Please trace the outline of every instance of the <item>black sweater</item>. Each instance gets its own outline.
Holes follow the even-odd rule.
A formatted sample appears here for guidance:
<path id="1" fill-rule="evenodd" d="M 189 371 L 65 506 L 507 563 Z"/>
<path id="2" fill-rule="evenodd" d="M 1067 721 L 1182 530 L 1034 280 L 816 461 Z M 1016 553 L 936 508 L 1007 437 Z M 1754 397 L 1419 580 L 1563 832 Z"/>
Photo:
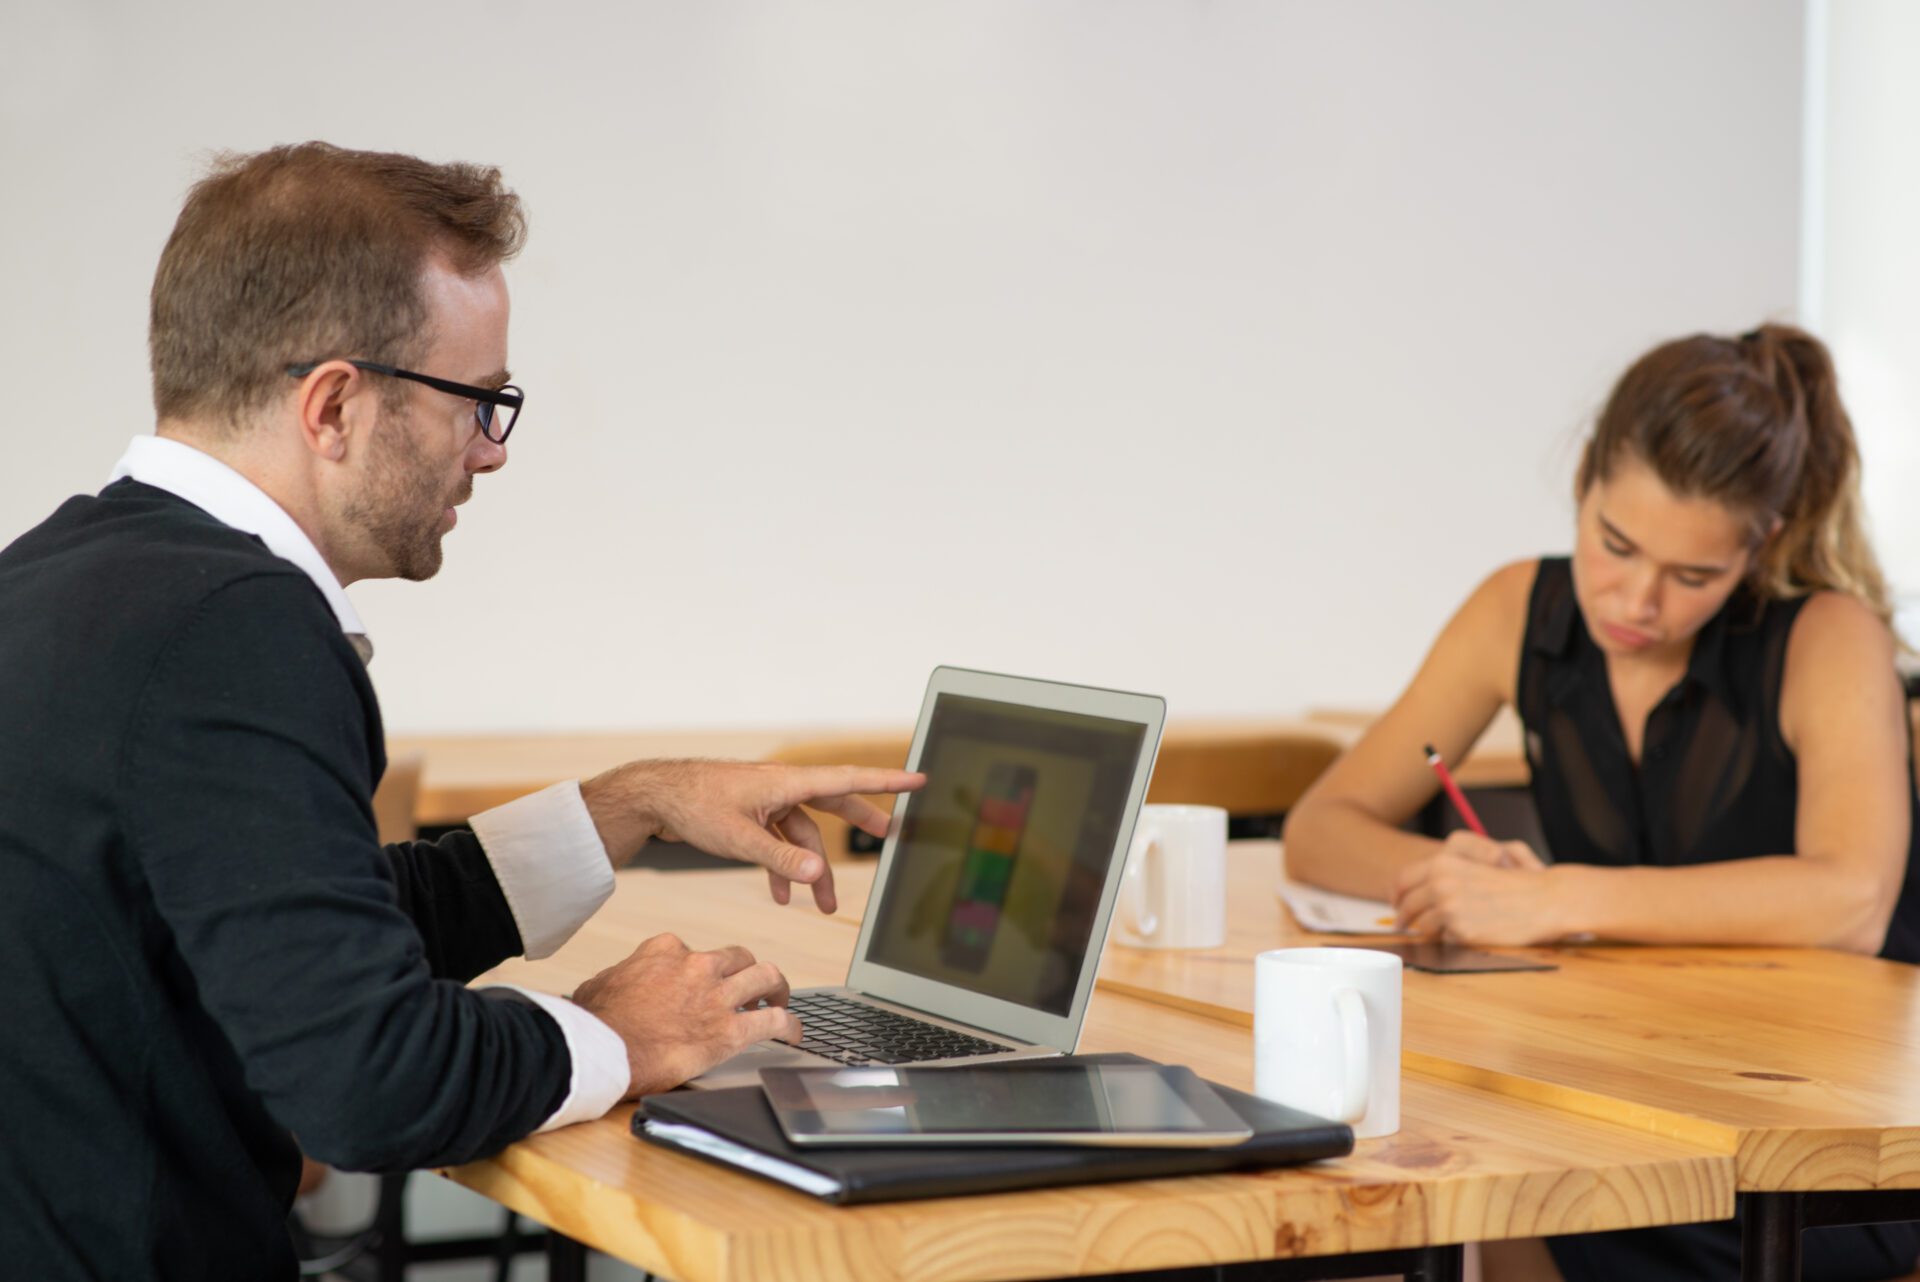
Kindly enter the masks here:
<path id="1" fill-rule="evenodd" d="M 299 1151 L 345 1169 L 395 1170 L 474 1159 L 532 1131 L 560 1105 L 571 1067 L 559 1026 L 517 993 L 467 990 L 462 982 L 522 949 L 518 929 L 485 857 L 470 834 L 381 850 L 369 802 L 385 763 L 380 719 L 371 683 L 320 592 L 298 568 L 183 500 L 129 480 L 73 500 L 0 553 L 0 1175 L 0 1260 L 10 1277 L 265 1279 L 295 1274 L 284 1224 L 297 1181 Z"/>

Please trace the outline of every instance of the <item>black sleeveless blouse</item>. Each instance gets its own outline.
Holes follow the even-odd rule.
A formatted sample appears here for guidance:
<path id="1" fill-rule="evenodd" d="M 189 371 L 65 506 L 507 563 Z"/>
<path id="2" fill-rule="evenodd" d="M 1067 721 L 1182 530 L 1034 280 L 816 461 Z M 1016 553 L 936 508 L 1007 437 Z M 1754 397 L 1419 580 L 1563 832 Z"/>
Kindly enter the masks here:
<path id="1" fill-rule="evenodd" d="M 1566 558 L 1541 559 L 1531 597 L 1518 677 L 1517 709 L 1525 727 L 1532 793 L 1553 860 L 1611 866 L 1677 866 L 1793 852 L 1796 843 L 1797 763 L 1780 732 L 1779 705 L 1788 638 L 1805 599 L 1766 602 L 1741 588 L 1696 637 L 1686 674 L 1648 714 L 1639 767 L 1631 761 L 1601 652 L 1590 637 L 1575 600 L 1570 563 Z M 1908 962 L 1920 961 L 1920 882 L 1912 852 L 1920 839 L 1920 791 L 1914 790 L 1910 745 L 1908 778 L 1913 819 L 1907 871 L 1881 956 Z"/>

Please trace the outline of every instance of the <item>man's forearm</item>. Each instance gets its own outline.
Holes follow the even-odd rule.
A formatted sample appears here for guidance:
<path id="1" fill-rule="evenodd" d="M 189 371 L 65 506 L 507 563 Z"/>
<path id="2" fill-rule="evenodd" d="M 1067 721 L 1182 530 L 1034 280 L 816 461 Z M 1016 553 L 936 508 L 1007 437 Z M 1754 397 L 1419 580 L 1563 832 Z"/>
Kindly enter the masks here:
<path id="1" fill-rule="evenodd" d="M 624 866 L 663 828 L 658 802 L 663 776 L 684 764 L 671 761 L 641 761 L 622 764 L 580 783 L 580 794 L 615 870 Z"/>

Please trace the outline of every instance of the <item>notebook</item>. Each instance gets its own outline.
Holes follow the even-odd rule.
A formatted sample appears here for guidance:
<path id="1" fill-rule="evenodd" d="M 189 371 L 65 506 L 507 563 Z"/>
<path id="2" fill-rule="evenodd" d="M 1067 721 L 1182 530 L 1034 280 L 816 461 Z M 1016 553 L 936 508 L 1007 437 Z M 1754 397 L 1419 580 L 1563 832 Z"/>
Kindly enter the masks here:
<path id="1" fill-rule="evenodd" d="M 1216 1084 L 1209 1085 L 1254 1130 L 1251 1139 L 1218 1148 L 1018 1147 L 801 1149 L 787 1142 L 758 1086 L 703 1092 L 680 1091 L 645 1097 L 631 1119 L 633 1132 L 646 1141 L 775 1181 L 835 1204 L 881 1202 L 1298 1164 L 1351 1153 L 1352 1128 Z M 1074 1058 L 1084 1063 L 1148 1063 L 1135 1055 L 1109 1054 Z M 1002 1071 L 1013 1073 L 1054 1060 L 1006 1064 Z"/>
<path id="2" fill-rule="evenodd" d="M 791 997 L 806 1039 L 798 1046 L 769 1041 L 750 1048 L 690 1082 L 703 1090 L 755 1084 L 762 1067 L 974 1063 L 1070 1053 L 1078 1041 L 1129 845 L 1159 741 L 1166 705 L 1156 697 L 942 666 L 929 680 L 906 765 L 929 776 L 926 786 L 898 801 L 846 982 L 839 988 L 800 990 Z"/>

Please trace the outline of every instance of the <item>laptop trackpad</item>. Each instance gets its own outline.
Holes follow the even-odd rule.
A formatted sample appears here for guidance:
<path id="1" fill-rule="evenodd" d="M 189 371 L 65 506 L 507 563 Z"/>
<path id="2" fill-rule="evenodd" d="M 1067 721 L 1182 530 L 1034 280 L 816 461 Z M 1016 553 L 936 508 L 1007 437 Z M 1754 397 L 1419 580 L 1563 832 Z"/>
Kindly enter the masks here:
<path id="1" fill-rule="evenodd" d="M 759 1070 L 769 1067 L 811 1067 L 834 1066 L 834 1062 L 780 1041 L 770 1041 L 755 1044 L 685 1084 L 694 1089 L 714 1089 L 760 1085 Z"/>

